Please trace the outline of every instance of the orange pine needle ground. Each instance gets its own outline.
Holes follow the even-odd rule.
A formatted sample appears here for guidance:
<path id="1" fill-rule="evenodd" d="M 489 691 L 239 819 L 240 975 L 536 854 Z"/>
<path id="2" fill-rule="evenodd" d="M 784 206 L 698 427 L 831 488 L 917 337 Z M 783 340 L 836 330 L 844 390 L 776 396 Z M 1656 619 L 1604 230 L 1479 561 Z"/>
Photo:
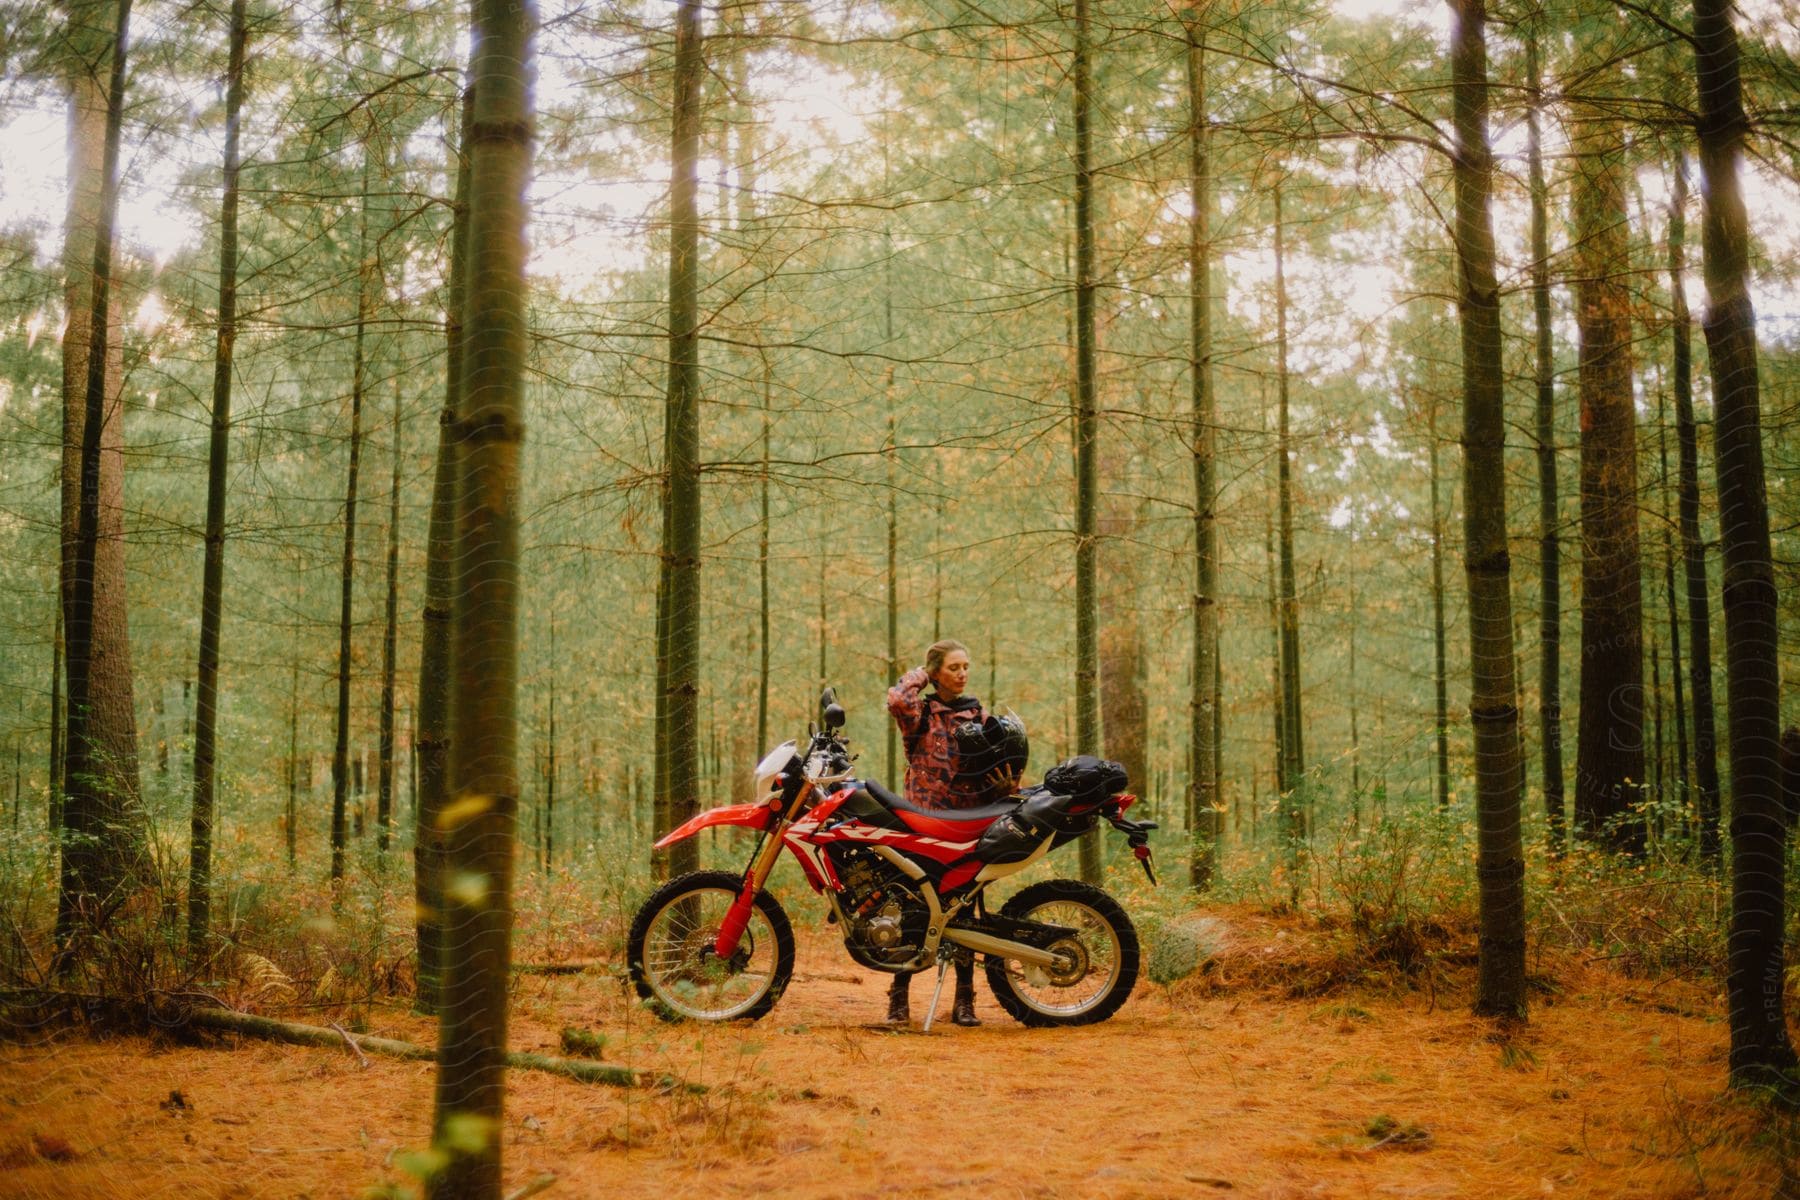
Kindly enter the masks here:
<path id="1" fill-rule="evenodd" d="M 509 1191 L 554 1174 L 545 1196 L 1028 1197 L 1767 1197 L 1793 1184 L 1782 1151 L 1794 1143 L 1762 1107 L 1721 1095 L 1727 1038 L 1718 997 L 1687 984 L 1655 984 L 1572 963 L 1557 972 L 1562 990 L 1508 1040 L 1467 1014 L 1465 994 L 1339 992 L 1295 1000 L 1255 987 L 1243 965 L 1304 937 L 1268 942 L 1274 921 L 1226 912 L 1240 982 L 1189 981 L 1168 991 L 1145 983 L 1116 1019 L 1092 1029 L 1029 1031 L 1009 1021 L 982 992 L 983 1028 L 893 1033 L 872 1024 L 883 1008 L 885 978 L 850 967 L 825 928 L 802 930 L 799 974 L 772 1015 L 756 1025 L 707 1028 L 658 1024 L 607 975 L 521 978 L 511 1032 L 514 1048 L 559 1053 L 560 1029 L 573 1024 L 605 1034 L 607 1061 L 680 1074 L 714 1089 L 691 1100 L 584 1085 L 521 1071 L 509 1076 L 506 1160 Z M 350 1054 L 256 1043 L 201 1049 L 132 1037 L 100 1043 L 69 1034 L 39 1045 L 0 1047 L 0 1197 L 340 1197 L 414 1185 L 395 1157 L 426 1143 L 434 1067 L 377 1058 L 364 1070 Z M 400 1011 L 374 1011 L 369 1032 L 429 1043 L 435 1026 Z M 915 1017 L 930 997 L 929 978 L 914 981 Z"/>

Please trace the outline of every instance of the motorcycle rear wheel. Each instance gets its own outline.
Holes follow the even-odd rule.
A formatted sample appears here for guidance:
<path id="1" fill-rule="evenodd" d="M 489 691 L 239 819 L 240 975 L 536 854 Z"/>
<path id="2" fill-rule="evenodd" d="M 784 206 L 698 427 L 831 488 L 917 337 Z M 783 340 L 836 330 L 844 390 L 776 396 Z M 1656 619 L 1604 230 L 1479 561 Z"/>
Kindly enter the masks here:
<path id="1" fill-rule="evenodd" d="M 1139 944 L 1135 930 L 1120 904 L 1100 889 L 1073 880 L 1053 879 L 1032 884 L 1011 897 L 1000 910 L 1006 918 L 1072 928 L 1075 932 L 1047 948 L 1063 956 L 1062 968 L 1039 968 L 992 955 L 986 956 L 985 969 L 990 990 L 1007 1014 L 1028 1027 L 1075 1026 L 1097 1023 L 1111 1017 L 1130 996 L 1139 972 Z"/>
<path id="2" fill-rule="evenodd" d="M 628 936 L 629 972 L 638 993 L 666 1021 L 758 1019 L 769 1011 L 783 993 L 793 974 L 795 946 L 791 924 L 776 898 L 763 891 L 755 897 L 748 925 L 732 958 L 720 959 L 712 949 L 720 924 L 742 888 L 742 877 L 726 871 L 698 871 L 683 875 L 659 887 L 638 910 Z"/>

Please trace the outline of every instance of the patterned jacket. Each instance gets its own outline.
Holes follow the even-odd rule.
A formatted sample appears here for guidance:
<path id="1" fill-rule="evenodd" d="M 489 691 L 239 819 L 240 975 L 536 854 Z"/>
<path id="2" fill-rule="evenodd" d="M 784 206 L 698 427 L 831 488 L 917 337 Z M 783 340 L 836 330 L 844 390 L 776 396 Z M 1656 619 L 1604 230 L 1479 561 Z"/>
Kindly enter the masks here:
<path id="1" fill-rule="evenodd" d="M 929 680 L 923 668 L 913 668 L 888 693 L 888 709 L 900 728 L 907 759 L 904 793 L 909 803 L 925 808 L 954 809 L 975 807 L 988 802 L 987 789 L 982 781 L 958 778 L 957 753 L 953 732 L 957 725 L 967 720 L 982 720 L 986 715 L 977 697 L 966 695 L 948 705 L 934 693 L 920 694 Z"/>

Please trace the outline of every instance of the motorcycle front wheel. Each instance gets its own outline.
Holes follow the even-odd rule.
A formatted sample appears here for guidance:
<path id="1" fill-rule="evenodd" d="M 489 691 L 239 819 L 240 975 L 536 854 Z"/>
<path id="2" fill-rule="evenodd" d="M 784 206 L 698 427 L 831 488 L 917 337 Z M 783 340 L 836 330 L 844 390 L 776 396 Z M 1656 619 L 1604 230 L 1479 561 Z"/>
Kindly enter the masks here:
<path id="1" fill-rule="evenodd" d="M 767 1013 L 783 993 L 793 973 L 795 946 L 791 923 L 775 898 L 764 891 L 755 897 L 750 918 L 735 954 L 722 959 L 713 948 L 720 926 L 742 888 L 742 877 L 725 871 L 699 871 L 683 875 L 659 887 L 638 910 L 628 936 L 629 971 L 638 993 L 665 1021 L 756 1019 Z"/>
<path id="2" fill-rule="evenodd" d="M 1045 947 L 1060 958 L 1055 967 L 1041 967 L 989 955 L 984 964 L 989 986 L 999 1004 L 1012 1017 L 1029 1027 L 1074 1026 L 1096 1023 L 1112 1016 L 1129 996 L 1139 973 L 1139 944 L 1135 930 L 1121 906 L 1102 890 L 1077 881 L 1056 879 L 1031 884 L 1010 898 L 1000 910 L 1006 918 L 1069 928 L 1072 932 Z"/>

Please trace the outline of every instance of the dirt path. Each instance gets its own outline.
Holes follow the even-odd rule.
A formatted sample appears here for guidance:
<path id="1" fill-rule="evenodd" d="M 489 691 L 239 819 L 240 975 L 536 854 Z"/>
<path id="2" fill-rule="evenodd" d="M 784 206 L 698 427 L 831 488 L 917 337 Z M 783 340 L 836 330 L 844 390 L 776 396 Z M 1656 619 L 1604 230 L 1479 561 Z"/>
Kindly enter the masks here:
<path id="1" fill-rule="evenodd" d="M 711 1095 L 690 1101 L 514 1073 L 510 1078 L 506 1159 L 509 1190 L 554 1173 L 546 1197 L 860 1196 L 1149 1197 L 1227 1194 L 1250 1197 L 1769 1197 L 1780 1181 L 1754 1110 L 1718 1097 L 1727 1035 L 1712 1002 L 1597 973 L 1578 973 L 1511 1046 L 1499 1046 L 1454 996 L 1434 1010 L 1424 995 L 1296 1000 L 1233 992 L 1187 998 L 1145 984 L 1115 1019 L 1094 1029 L 1029 1031 L 1009 1021 L 982 992 L 983 1028 L 894 1032 L 875 1026 L 886 980 L 851 966 L 822 929 L 802 930 L 798 976 L 772 1015 L 756 1025 L 704 1028 L 660 1025 L 603 976 L 522 979 L 515 1009 L 514 1046 L 556 1052 L 560 1028 L 574 1023 L 606 1034 L 608 1061 L 676 1072 L 714 1086 Z M 403 1155 L 427 1142 L 433 1066 L 378 1060 L 364 1070 L 347 1054 L 246 1042 L 232 1050 L 73 1039 L 0 1050 L 0 1197 L 341 1197 L 408 1180 Z M 429 1042 L 433 1027 L 401 1013 L 375 1013 L 369 1031 Z M 924 977 L 915 982 L 915 1016 L 930 993 Z"/>

